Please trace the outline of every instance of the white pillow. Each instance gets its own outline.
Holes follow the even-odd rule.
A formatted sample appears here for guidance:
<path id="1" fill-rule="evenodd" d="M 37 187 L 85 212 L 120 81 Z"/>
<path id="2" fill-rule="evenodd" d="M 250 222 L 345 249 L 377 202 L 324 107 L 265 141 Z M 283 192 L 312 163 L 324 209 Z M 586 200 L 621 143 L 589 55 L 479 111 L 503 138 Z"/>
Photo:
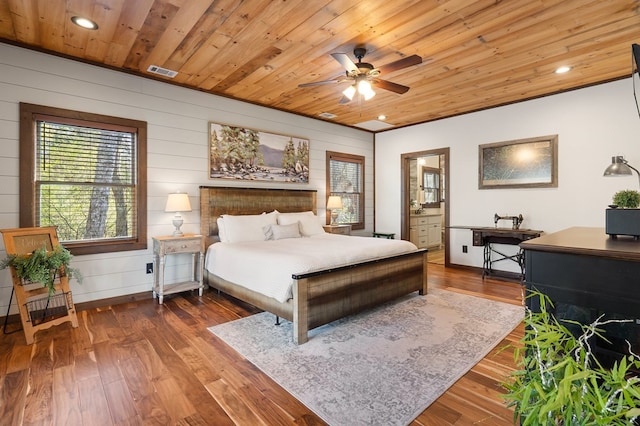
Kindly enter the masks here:
<path id="1" fill-rule="evenodd" d="M 308 212 L 292 213 L 279 213 L 277 219 L 279 225 L 288 225 L 296 222 L 300 222 L 300 231 L 303 236 L 310 236 L 324 233 L 324 230 L 317 217 L 312 211 L 306 211 Z"/>
<path id="2" fill-rule="evenodd" d="M 273 212 L 267 214 L 265 213 L 258 215 L 222 215 L 224 222 L 224 231 L 227 242 L 263 241 L 265 238 L 263 231 L 263 227 L 277 223 L 277 214 Z"/>
<path id="3" fill-rule="evenodd" d="M 300 238 L 301 236 L 299 228 L 299 222 L 298 222 L 287 225 L 270 225 L 264 228 L 266 239 L 271 240 L 276 240 L 290 238 Z"/>
<path id="4" fill-rule="evenodd" d="M 226 235 L 223 217 L 218 217 L 218 219 L 216 220 L 218 228 L 218 235 L 220 239 L 221 242 L 228 242 Z"/>

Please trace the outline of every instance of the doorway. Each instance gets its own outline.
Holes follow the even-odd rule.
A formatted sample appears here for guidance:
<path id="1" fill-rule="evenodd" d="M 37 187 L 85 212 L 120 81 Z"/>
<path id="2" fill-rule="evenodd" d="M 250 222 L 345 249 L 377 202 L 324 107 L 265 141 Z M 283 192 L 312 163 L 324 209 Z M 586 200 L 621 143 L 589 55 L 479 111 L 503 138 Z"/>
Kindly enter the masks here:
<path id="1" fill-rule="evenodd" d="M 401 163 L 402 186 L 401 193 L 401 238 L 413 242 L 420 248 L 428 248 L 428 262 L 449 265 L 450 261 L 449 248 L 449 182 L 449 148 L 437 149 L 401 154 Z"/>

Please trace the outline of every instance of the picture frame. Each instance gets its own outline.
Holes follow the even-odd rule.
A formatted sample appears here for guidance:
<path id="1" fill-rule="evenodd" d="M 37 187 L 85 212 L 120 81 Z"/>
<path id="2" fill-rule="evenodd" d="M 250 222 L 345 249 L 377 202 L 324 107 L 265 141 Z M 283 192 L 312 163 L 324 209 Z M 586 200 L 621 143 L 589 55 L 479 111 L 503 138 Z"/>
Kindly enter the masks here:
<path id="1" fill-rule="evenodd" d="M 541 188 L 558 186 L 558 135 L 547 136 L 508 141 L 479 145 L 479 158 L 478 189 L 523 188 Z"/>
<path id="2" fill-rule="evenodd" d="M 213 122 L 208 122 L 208 151 L 209 179 L 224 179 L 277 182 L 309 184 L 309 140 L 304 138 L 267 132 L 248 128 Z"/>

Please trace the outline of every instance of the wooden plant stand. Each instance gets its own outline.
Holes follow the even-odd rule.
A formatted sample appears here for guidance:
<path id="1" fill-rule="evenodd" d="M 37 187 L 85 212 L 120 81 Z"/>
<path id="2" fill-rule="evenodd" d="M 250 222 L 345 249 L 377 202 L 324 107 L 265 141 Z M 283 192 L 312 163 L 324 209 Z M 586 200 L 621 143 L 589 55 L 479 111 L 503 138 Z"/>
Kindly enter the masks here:
<path id="1" fill-rule="evenodd" d="M 34 341 L 34 334 L 38 331 L 69 321 L 75 329 L 79 326 L 67 276 L 62 268 L 57 272 L 58 278 L 55 284 L 55 292 L 50 294 L 48 288 L 44 287 L 39 283 L 26 282 L 16 274 L 15 267 L 10 267 L 13 284 L 13 293 L 15 293 L 26 343 L 31 345 Z M 7 255 L 22 255 L 29 254 L 45 245 L 47 251 L 52 250 L 54 246 L 59 244 L 56 227 L 45 227 L 0 229 L 3 237 Z"/>

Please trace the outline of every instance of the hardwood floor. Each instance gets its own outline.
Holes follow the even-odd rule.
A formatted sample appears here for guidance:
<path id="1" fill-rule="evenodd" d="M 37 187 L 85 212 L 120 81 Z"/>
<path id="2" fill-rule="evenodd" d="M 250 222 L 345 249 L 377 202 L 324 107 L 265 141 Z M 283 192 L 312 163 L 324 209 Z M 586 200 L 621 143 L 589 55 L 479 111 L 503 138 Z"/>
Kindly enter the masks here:
<path id="1" fill-rule="evenodd" d="M 202 298 L 190 292 L 165 298 L 164 306 L 151 299 L 78 312 L 79 328 L 73 329 L 68 323 L 38 332 L 33 345 L 27 347 L 22 331 L 0 336 L 0 425 L 127 425 L 150 424 L 193 425 L 313 425 L 325 424 L 318 417 L 208 331 L 207 327 L 259 312 L 253 307 L 212 291 L 206 291 Z M 488 355 L 418 417 L 412 425 L 512 425 L 512 414 L 500 398 L 500 383 L 513 368 L 513 350 L 500 350 L 522 338 L 523 327 L 519 326 Z M 518 283 L 491 279 L 482 280 L 478 272 L 444 268 L 439 265 L 429 264 L 429 286 L 521 305 L 521 288 Z"/>
<path id="2" fill-rule="evenodd" d="M 429 248 L 427 254 L 427 258 L 429 263 L 433 263 L 437 264 L 444 265 L 445 261 L 445 252 L 444 248 Z"/>

